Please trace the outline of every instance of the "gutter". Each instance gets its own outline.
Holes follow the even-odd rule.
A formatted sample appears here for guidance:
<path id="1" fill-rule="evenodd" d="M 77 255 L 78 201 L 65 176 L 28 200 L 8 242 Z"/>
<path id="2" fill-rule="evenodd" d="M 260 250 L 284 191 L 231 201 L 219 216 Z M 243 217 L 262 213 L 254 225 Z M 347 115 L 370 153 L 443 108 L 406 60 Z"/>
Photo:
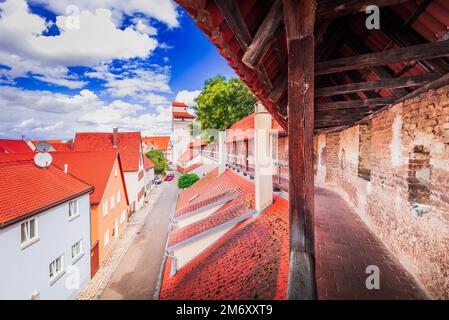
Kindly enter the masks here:
<path id="1" fill-rule="evenodd" d="M 43 212 L 58 206 L 62 204 L 78 197 L 85 194 L 92 192 L 94 188 L 90 187 L 89 189 L 85 190 L 82 192 L 72 196 L 68 197 L 46 206 L 33 211 L 26 214 L 3 223 L 0 223 L 0 229 L 7 227 L 16 223 L 27 219 L 42 212 Z"/>

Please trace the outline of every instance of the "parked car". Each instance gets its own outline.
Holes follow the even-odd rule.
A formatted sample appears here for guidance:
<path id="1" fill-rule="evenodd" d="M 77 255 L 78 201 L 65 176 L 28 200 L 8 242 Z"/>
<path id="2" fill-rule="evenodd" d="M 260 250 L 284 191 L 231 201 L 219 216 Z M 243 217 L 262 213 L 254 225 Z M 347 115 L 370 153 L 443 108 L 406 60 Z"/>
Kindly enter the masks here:
<path id="1" fill-rule="evenodd" d="M 162 183 L 162 179 L 158 177 L 157 177 L 153 180 L 153 184 L 158 185 L 160 185 Z"/>
<path id="2" fill-rule="evenodd" d="M 174 177 L 174 174 L 169 174 L 165 177 L 165 181 L 172 181 Z"/>

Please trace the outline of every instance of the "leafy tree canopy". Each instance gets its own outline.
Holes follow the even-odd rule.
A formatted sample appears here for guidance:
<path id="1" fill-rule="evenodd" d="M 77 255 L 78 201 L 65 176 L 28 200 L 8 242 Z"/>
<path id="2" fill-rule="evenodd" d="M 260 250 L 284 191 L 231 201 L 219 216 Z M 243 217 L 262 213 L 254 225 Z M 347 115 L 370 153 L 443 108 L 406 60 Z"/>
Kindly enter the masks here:
<path id="1" fill-rule="evenodd" d="M 192 173 L 188 173 L 180 176 L 178 180 L 178 186 L 180 189 L 184 189 L 189 187 L 199 180 L 200 179 L 197 174 Z"/>
<path id="2" fill-rule="evenodd" d="M 164 174 L 167 169 L 168 171 L 169 167 L 169 166 L 163 152 L 159 150 L 152 150 L 148 152 L 147 151 L 146 156 L 154 163 L 155 167 L 154 168 L 155 174 Z"/>
<path id="3" fill-rule="evenodd" d="M 202 130 L 212 129 L 223 130 L 228 129 L 232 124 L 250 114 L 254 111 L 254 104 L 258 101 L 255 97 L 244 83 L 239 79 L 233 78 L 228 81 L 223 75 L 218 75 L 206 81 L 201 93 L 196 99 L 197 106 L 194 107 L 199 121 L 201 121 Z"/>

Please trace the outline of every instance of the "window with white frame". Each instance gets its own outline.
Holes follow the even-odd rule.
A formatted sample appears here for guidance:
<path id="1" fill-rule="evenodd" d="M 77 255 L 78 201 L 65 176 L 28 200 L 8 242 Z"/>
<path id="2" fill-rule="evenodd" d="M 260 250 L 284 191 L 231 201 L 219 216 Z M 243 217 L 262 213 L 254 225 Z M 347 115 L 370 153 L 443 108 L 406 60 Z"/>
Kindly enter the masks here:
<path id="1" fill-rule="evenodd" d="M 21 242 L 22 246 L 25 246 L 37 240 L 38 238 L 38 231 L 37 218 L 33 218 L 26 221 L 21 224 Z"/>
<path id="2" fill-rule="evenodd" d="M 115 196 L 113 193 L 110 199 L 110 201 L 111 211 L 115 206 Z"/>
<path id="3" fill-rule="evenodd" d="M 126 216 L 126 209 L 124 209 L 121 214 L 120 217 L 120 224 L 123 224 L 125 222 Z"/>
<path id="4" fill-rule="evenodd" d="M 121 194 L 119 189 L 117 192 L 116 201 L 117 204 L 120 203 L 121 198 Z"/>
<path id="5" fill-rule="evenodd" d="M 75 261 L 83 254 L 82 249 L 82 240 L 79 241 L 73 245 L 72 246 L 71 251 L 72 261 Z"/>
<path id="6" fill-rule="evenodd" d="M 117 177 L 118 177 L 118 170 L 116 167 L 114 171 L 114 176 Z"/>
<path id="7" fill-rule="evenodd" d="M 51 281 L 58 277 L 63 271 L 64 266 L 63 265 L 63 257 L 61 254 L 61 256 L 57 258 L 49 264 L 49 277 L 50 281 Z"/>
<path id="8" fill-rule="evenodd" d="M 104 247 L 106 248 L 109 243 L 109 229 L 107 229 L 104 235 Z"/>
<path id="9" fill-rule="evenodd" d="M 103 203 L 103 216 L 106 216 L 108 213 L 108 202 L 106 199 Z"/>
<path id="10" fill-rule="evenodd" d="M 75 216 L 79 215 L 78 200 L 73 200 L 69 202 L 69 218 L 75 217 Z"/>

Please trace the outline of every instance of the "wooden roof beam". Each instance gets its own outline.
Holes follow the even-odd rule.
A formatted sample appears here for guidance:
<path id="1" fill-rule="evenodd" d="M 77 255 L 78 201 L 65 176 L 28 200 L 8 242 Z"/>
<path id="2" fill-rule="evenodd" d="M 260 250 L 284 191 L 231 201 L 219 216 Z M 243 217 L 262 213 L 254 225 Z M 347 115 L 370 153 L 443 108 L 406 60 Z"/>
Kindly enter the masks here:
<path id="1" fill-rule="evenodd" d="M 376 81 L 372 81 L 346 84 L 329 87 L 319 88 L 315 88 L 315 97 L 319 97 L 337 95 L 345 94 L 350 93 L 355 93 L 361 91 L 372 91 L 386 89 L 400 88 L 418 86 L 423 85 L 438 78 L 438 75 L 432 74 L 426 74 L 428 75 L 423 75 L 399 78 L 385 79 Z"/>
<path id="2" fill-rule="evenodd" d="M 271 42 L 283 20 L 282 5 L 281 0 L 274 0 L 273 4 L 268 13 L 265 17 L 256 34 L 252 42 L 246 51 L 242 59 L 243 62 L 249 67 L 253 69 L 258 65 L 263 58 L 269 47 L 268 44 Z"/>
<path id="3" fill-rule="evenodd" d="M 358 56 L 348 57 L 327 61 L 317 63 L 315 70 L 317 75 L 327 74 L 357 69 L 392 64 L 412 60 L 429 59 L 449 56 L 449 40 L 448 40 L 423 44 L 380 52 L 364 54 Z"/>
<path id="4" fill-rule="evenodd" d="M 371 107 L 382 106 L 394 103 L 398 99 L 395 97 L 384 97 L 380 98 L 366 99 L 340 101 L 321 103 L 315 103 L 315 111 L 337 110 L 350 109 L 367 107 Z"/>

